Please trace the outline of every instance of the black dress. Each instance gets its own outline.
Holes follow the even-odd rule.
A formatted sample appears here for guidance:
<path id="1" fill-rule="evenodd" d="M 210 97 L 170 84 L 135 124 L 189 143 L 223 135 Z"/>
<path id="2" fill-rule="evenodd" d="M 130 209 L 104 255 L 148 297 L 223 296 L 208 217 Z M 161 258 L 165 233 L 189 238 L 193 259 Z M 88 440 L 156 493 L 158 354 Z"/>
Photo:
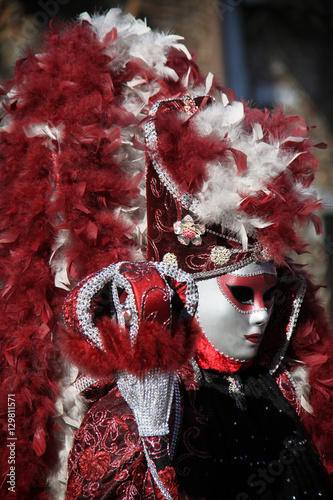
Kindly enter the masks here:
<path id="1" fill-rule="evenodd" d="M 210 370 L 202 370 L 198 368 L 196 381 L 192 368 L 184 367 L 180 379 L 181 412 L 173 411 L 170 436 L 147 438 L 153 460 L 173 500 L 328 500 L 332 498 L 322 465 L 312 443 L 306 439 L 300 420 L 267 369 L 261 366 L 253 366 L 235 375 L 226 375 Z M 100 392 L 92 388 L 92 404 L 76 434 L 69 458 L 69 476 L 66 500 L 83 500 L 87 498 L 102 500 L 159 500 L 163 498 L 150 473 L 133 413 L 121 395 L 113 380 Z M 168 455 L 169 445 L 179 433 L 174 456 Z"/>
<path id="2" fill-rule="evenodd" d="M 221 500 L 247 500 L 251 499 L 270 500 L 332 499 L 323 468 L 312 443 L 307 440 L 297 415 L 282 393 L 268 370 L 260 366 L 254 366 L 236 375 L 237 386 L 233 385 L 233 378 L 210 370 L 202 370 L 198 388 L 183 389 L 183 413 L 181 433 L 175 461 L 175 467 L 179 483 L 186 499 Z"/>

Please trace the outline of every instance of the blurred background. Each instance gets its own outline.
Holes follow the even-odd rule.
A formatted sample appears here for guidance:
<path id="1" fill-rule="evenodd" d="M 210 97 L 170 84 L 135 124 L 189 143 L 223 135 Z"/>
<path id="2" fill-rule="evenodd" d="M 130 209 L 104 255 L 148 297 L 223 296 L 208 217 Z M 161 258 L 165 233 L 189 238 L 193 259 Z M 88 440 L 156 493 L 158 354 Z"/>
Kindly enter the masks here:
<path id="1" fill-rule="evenodd" d="M 315 237 L 311 228 L 306 236 L 311 242 L 310 252 L 300 257 L 300 262 L 309 265 L 317 283 L 327 283 L 327 288 L 321 291 L 323 299 L 332 318 L 333 314 L 333 169 L 332 161 L 333 127 L 333 66 L 332 62 L 333 46 L 333 0 L 129 0 L 125 1 L 99 0 L 92 1 L 78 0 L 0 0 L 0 81 L 9 78 L 26 45 L 37 47 L 41 41 L 43 31 L 54 18 L 71 19 L 84 11 L 101 13 L 112 7 L 119 7 L 139 18 L 146 18 L 150 27 L 184 36 L 187 47 L 196 53 L 199 66 L 205 72 L 211 71 L 223 85 L 234 88 L 237 98 L 245 97 L 261 107 L 284 106 L 289 112 L 303 116 L 309 126 L 316 125 L 311 132 L 317 143 L 325 142 L 328 146 L 327 150 L 317 149 L 316 155 L 321 165 L 317 177 L 318 191 L 326 203 L 323 215 L 324 233 L 320 238 Z"/>

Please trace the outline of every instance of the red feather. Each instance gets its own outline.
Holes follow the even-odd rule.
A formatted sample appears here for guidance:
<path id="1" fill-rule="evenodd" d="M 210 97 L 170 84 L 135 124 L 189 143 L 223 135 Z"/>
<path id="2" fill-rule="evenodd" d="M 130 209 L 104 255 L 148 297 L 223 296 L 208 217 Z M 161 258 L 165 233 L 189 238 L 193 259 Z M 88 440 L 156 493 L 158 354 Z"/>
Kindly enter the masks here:
<path id="1" fill-rule="evenodd" d="M 3 103 L 5 114 L 2 121 L 0 152 L 2 164 L 0 175 L 0 273 L 2 285 L 0 306 L 1 384 L 1 409 L 7 409 L 6 395 L 15 393 L 17 426 L 17 460 L 16 465 L 17 493 L 20 498 L 47 499 L 46 476 L 56 464 L 56 433 L 53 419 L 63 360 L 61 338 L 61 307 L 65 292 L 54 286 L 54 270 L 48 265 L 51 257 L 67 263 L 67 271 L 72 282 L 116 261 L 132 259 L 137 247 L 131 235 L 134 224 L 119 217 L 119 207 L 131 207 L 140 195 L 138 187 L 142 173 L 128 171 L 128 160 L 123 153 L 123 127 L 132 127 L 130 135 L 141 134 L 137 118 L 123 106 L 124 85 L 135 77 L 144 78 L 155 89 L 160 88 L 153 100 L 186 92 L 182 79 L 189 72 L 189 82 L 201 84 L 204 80 L 195 63 L 175 48 L 167 55 L 168 63 L 179 75 L 178 82 L 170 82 L 157 75 L 156 70 L 136 60 L 121 68 L 114 67 L 104 48 L 117 42 L 117 29 L 112 29 L 100 43 L 89 22 L 67 24 L 55 23 L 46 34 L 44 45 L 39 53 L 29 51 L 16 65 L 14 79 L 3 87 L 3 93 L 13 89 L 13 96 L 5 96 Z M 34 127 L 41 124 L 58 131 L 60 141 L 46 134 L 39 135 Z M 7 456 L 4 452 L 0 459 L 0 475 L 5 478 L 8 470 Z M 6 439 L 6 411 L 1 411 L 1 439 Z M 66 232 L 66 242 L 52 255 L 62 233 Z M 137 139 L 133 146 L 141 150 L 143 145 Z M 73 346 L 75 341 L 69 338 L 68 343 Z"/>

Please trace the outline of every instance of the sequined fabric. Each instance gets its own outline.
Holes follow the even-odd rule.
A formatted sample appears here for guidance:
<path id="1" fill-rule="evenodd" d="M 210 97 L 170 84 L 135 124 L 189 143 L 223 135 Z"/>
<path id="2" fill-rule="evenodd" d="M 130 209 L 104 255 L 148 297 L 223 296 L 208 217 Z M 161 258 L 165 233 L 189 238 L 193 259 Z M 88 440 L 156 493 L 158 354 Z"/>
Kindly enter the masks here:
<path id="1" fill-rule="evenodd" d="M 240 404 L 236 397 L 231 397 L 229 377 L 211 370 L 200 370 L 201 376 L 197 386 L 193 384 L 182 391 L 184 405 L 182 430 L 174 464 L 180 488 L 187 493 L 185 498 L 193 500 L 281 500 L 331 499 L 323 469 L 311 442 L 305 437 L 301 424 L 294 410 L 281 392 L 273 377 L 264 367 L 252 366 L 246 370 L 237 374 L 244 404 Z"/>
<path id="2" fill-rule="evenodd" d="M 132 410 L 136 420 L 140 436 L 161 436 L 169 434 L 169 428 L 168 424 L 174 392 L 174 374 L 162 372 L 156 369 L 138 376 L 125 372 L 117 377 L 117 384 L 122 395 Z"/>

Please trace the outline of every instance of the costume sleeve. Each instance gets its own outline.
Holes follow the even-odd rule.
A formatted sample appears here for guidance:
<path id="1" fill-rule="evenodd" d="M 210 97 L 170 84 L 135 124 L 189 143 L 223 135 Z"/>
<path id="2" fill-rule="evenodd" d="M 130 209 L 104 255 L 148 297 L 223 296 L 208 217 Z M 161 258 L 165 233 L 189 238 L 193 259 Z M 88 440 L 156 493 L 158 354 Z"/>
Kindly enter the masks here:
<path id="1" fill-rule="evenodd" d="M 66 496 L 66 500 L 107 499 L 122 500 L 129 499 L 162 500 L 164 498 L 152 477 L 146 459 L 142 439 L 139 435 L 133 414 L 115 386 L 110 392 L 96 403 L 88 412 L 75 436 L 73 446 L 69 456 L 68 465 L 68 480 Z M 162 479 L 163 483 L 174 499 L 179 498 L 177 493 L 178 487 L 173 468 L 167 454 L 168 446 L 167 437 L 145 438 L 145 446 L 149 448 L 149 454 L 157 465 L 158 474 Z"/>

